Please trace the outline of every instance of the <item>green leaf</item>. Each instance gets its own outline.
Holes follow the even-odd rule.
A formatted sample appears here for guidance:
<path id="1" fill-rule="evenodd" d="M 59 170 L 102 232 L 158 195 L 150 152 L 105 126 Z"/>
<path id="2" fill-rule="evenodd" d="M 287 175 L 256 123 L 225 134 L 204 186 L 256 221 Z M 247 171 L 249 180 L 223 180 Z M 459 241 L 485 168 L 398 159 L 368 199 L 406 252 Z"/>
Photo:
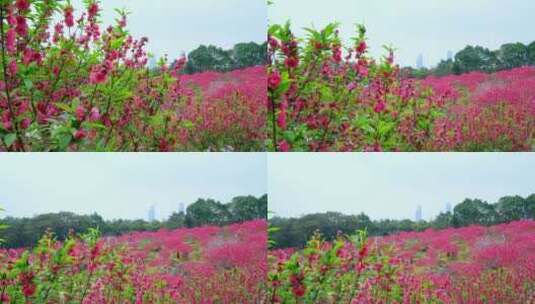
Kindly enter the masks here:
<path id="1" fill-rule="evenodd" d="M 14 133 L 10 133 L 5 136 L 4 139 L 5 144 L 9 147 L 11 147 L 16 140 L 17 139 L 17 135 Z"/>
<path id="2" fill-rule="evenodd" d="M 67 150 L 66 149 L 70 143 L 72 141 L 73 137 L 72 135 L 67 133 L 68 134 L 62 134 L 58 135 L 57 140 L 58 138 L 58 149 L 61 151 Z"/>
<path id="3" fill-rule="evenodd" d="M 69 113 L 73 112 L 72 108 L 68 104 L 60 103 L 56 103 L 55 106 Z"/>
<path id="4" fill-rule="evenodd" d="M 367 133 L 372 134 L 375 132 L 375 129 L 371 126 L 370 121 L 368 117 L 363 115 L 361 115 L 359 116 L 353 120 L 353 125 Z"/>
<path id="5" fill-rule="evenodd" d="M 83 126 L 91 129 L 99 129 L 104 130 L 107 128 L 102 123 L 94 122 L 85 122 L 84 121 Z"/>
<path id="6" fill-rule="evenodd" d="M 395 127 L 395 123 L 391 122 L 381 121 L 379 121 L 378 128 L 379 135 L 383 138 L 387 136 Z"/>
<path id="7" fill-rule="evenodd" d="M 27 79 L 24 79 L 24 85 L 26 89 L 31 90 L 33 87 L 33 82 L 29 79 L 25 78 Z"/>

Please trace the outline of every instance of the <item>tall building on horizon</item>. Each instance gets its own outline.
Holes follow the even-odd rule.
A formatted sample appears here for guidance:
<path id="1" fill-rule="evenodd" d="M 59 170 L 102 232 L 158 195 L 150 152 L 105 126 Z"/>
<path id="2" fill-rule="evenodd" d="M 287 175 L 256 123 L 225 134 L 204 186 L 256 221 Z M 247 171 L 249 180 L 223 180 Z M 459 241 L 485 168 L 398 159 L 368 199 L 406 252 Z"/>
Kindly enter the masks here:
<path id="1" fill-rule="evenodd" d="M 447 59 L 449 60 L 453 60 L 453 51 L 449 50 L 448 49 L 447 55 Z"/>
<path id="2" fill-rule="evenodd" d="M 179 213 L 184 213 L 185 215 L 186 210 L 185 205 L 184 203 L 180 203 L 179 206 Z"/>
<path id="3" fill-rule="evenodd" d="M 424 60 L 423 55 L 424 54 L 420 53 L 417 58 L 416 65 L 418 69 L 424 68 Z"/>
<path id="4" fill-rule="evenodd" d="M 452 204 L 450 203 L 446 203 L 445 208 L 445 212 L 448 213 L 452 213 Z"/>
<path id="5" fill-rule="evenodd" d="M 415 221 L 418 222 L 422 221 L 422 206 L 420 205 L 418 205 L 415 215 Z"/>
<path id="6" fill-rule="evenodd" d="M 148 221 L 151 222 L 155 221 L 156 219 L 156 209 L 155 205 L 151 205 L 148 212 Z"/>

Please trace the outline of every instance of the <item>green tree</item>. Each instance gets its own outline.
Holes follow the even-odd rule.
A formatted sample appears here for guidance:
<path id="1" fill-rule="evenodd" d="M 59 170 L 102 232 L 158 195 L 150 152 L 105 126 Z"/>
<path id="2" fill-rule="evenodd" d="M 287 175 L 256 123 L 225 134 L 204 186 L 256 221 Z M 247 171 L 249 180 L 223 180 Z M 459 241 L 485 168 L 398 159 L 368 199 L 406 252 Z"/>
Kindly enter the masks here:
<path id="1" fill-rule="evenodd" d="M 442 76 L 449 75 L 455 73 L 455 64 L 453 60 L 449 59 L 447 60 L 441 60 L 439 63 L 432 71 L 434 76 Z"/>
<path id="2" fill-rule="evenodd" d="M 267 195 L 265 195 L 260 198 L 257 198 L 253 196 L 242 196 L 233 198 L 231 202 L 227 206 L 230 213 L 231 213 L 233 222 L 242 222 L 257 219 L 267 219 Z"/>
<path id="3" fill-rule="evenodd" d="M 182 228 L 186 226 L 186 214 L 183 212 L 179 212 L 181 213 L 174 212 L 168 219 L 164 224 L 167 229 L 173 229 Z"/>
<path id="4" fill-rule="evenodd" d="M 499 222 L 499 216 L 494 206 L 483 201 L 478 199 L 465 199 L 461 204 L 457 205 L 454 209 L 454 216 L 453 220 L 454 226 L 459 227 L 467 226 L 473 224 L 486 225 L 490 225 L 495 224 Z"/>
<path id="5" fill-rule="evenodd" d="M 188 54 L 188 61 L 186 65 L 185 69 L 187 73 L 196 73 L 211 70 L 215 71 L 224 72 L 230 70 L 233 65 L 231 54 L 229 51 L 226 51 L 221 48 L 211 45 L 208 46 L 202 45 L 196 49 Z"/>
<path id="6" fill-rule="evenodd" d="M 455 65 L 454 69 L 459 73 L 464 73 L 473 71 L 492 72 L 498 70 L 499 62 L 496 53 L 489 50 L 480 46 L 467 46 L 462 50 L 455 55 Z"/>
<path id="7" fill-rule="evenodd" d="M 189 227 L 194 227 L 206 225 L 223 225 L 228 224 L 231 220 L 232 216 L 227 207 L 219 202 L 212 199 L 199 199 L 194 203 L 187 207 L 186 220 L 186 225 Z"/>
<path id="8" fill-rule="evenodd" d="M 535 41 L 534 41 L 527 46 L 527 50 L 528 64 L 533 65 L 535 65 Z"/>
<path id="9" fill-rule="evenodd" d="M 520 196 L 508 196 L 500 198 L 497 204 L 496 208 L 501 217 L 501 221 L 506 222 L 516 221 L 522 219 L 526 219 L 530 218 L 530 213 L 527 200 L 526 200 Z"/>
<path id="10" fill-rule="evenodd" d="M 233 69 L 240 69 L 252 66 L 261 65 L 266 64 L 267 50 L 267 43 L 259 44 L 252 42 L 247 43 L 240 43 L 235 45 L 232 51 Z"/>
<path id="11" fill-rule="evenodd" d="M 520 43 L 511 43 L 502 45 L 500 49 L 498 50 L 498 54 L 500 62 L 500 69 L 510 69 L 518 67 L 525 65 L 529 63 L 528 56 L 528 48 L 524 44 Z"/>
<path id="12" fill-rule="evenodd" d="M 443 212 L 438 215 L 431 224 L 432 228 L 437 229 L 444 229 L 452 226 L 453 224 L 453 214 L 450 212 Z"/>

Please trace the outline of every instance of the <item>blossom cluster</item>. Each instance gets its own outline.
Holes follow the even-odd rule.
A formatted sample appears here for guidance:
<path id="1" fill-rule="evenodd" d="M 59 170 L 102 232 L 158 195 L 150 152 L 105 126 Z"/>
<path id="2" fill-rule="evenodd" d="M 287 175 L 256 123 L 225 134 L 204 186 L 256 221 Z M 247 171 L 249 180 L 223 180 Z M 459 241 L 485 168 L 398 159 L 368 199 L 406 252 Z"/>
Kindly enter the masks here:
<path id="1" fill-rule="evenodd" d="M 300 40 L 293 33 L 289 22 L 284 25 L 275 24 L 271 26 L 268 33 L 269 46 L 268 87 L 268 145 L 271 150 L 282 151 L 497 151 L 528 151 L 534 149 L 535 97 L 533 68 L 522 68 L 490 75 L 478 73 L 420 80 L 407 77 L 395 62 L 394 51 L 387 47 L 385 56 L 377 61 L 368 55 L 366 29 L 359 25 L 351 46 L 347 44 L 345 53 L 337 24 L 331 24 L 320 30 L 306 29 L 308 35 Z"/>
<path id="2" fill-rule="evenodd" d="M 0 56 L 0 151 L 148 151 L 261 150 L 264 144 L 265 104 L 265 73 L 261 67 L 210 76 L 215 83 L 208 87 L 201 85 L 205 90 L 191 90 L 189 83 L 204 82 L 205 75 L 194 76 L 189 80 L 180 72 L 186 63 L 186 58 L 179 58 L 171 64 L 162 59 L 157 67 L 148 67 L 147 37 L 136 39 L 127 31 L 127 11 L 120 11 L 115 25 L 104 27 L 101 20 L 101 7 L 98 0 L 87 0 L 83 9 L 77 10 L 66 0 L 11 0 L 0 3 L 0 44 L 2 48 Z"/>
<path id="3" fill-rule="evenodd" d="M 407 232 L 385 237 L 366 238 L 364 231 L 355 236 L 340 235 L 334 242 L 325 242 L 319 235 L 314 235 L 303 250 L 277 250 L 269 253 L 269 295 L 271 303 L 466 303 L 530 303 L 534 300 L 535 282 L 535 221 L 520 221 L 491 227 L 473 226 L 458 229 L 434 230 L 430 229 L 423 232 Z"/>
<path id="4" fill-rule="evenodd" d="M 267 270 L 267 224 L 263 219 L 224 227 L 208 227 L 133 233 L 117 237 L 99 237 L 97 230 L 80 236 L 71 235 L 65 242 L 57 242 L 52 234 L 45 235 L 34 249 L 0 250 L 0 303 L 201 303 L 258 303 L 263 296 Z"/>

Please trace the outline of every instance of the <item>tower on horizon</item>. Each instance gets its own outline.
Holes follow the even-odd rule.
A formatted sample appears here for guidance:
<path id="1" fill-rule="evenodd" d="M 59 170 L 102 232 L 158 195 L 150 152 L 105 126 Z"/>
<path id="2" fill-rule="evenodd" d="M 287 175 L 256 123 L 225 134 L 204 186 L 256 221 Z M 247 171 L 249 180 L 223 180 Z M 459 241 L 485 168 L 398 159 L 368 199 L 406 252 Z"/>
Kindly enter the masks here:
<path id="1" fill-rule="evenodd" d="M 418 205 L 415 215 L 415 221 L 418 222 L 422 221 L 422 206 L 420 205 Z"/>
<path id="2" fill-rule="evenodd" d="M 151 205 L 148 212 L 148 221 L 151 222 L 155 221 L 156 219 L 156 209 L 155 205 Z"/>
<path id="3" fill-rule="evenodd" d="M 424 68 L 424 61 L 423 54 L 420 53 L 417 58 L 417 60 L 416 65 L 418 69 Z"/>
<path id="4" fill-rule="evenodd" d="M 180 203 L 179 206 L 179 213 L 184 213 L 185 215 L 186 210 L 185 205 L 184 203 Z"/>

